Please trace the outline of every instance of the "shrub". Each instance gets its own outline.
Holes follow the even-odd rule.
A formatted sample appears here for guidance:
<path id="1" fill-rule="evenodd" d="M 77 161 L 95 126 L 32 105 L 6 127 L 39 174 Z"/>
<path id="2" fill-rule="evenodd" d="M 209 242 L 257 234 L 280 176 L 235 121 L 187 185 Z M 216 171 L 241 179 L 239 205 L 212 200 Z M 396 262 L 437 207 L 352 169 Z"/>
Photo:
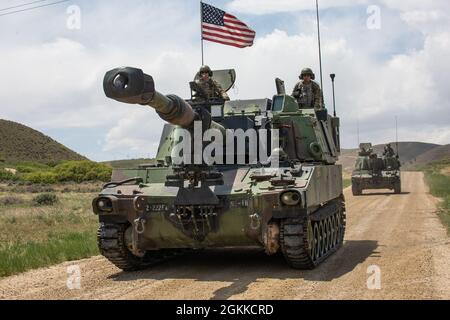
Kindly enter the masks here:
<path id="1" fill-rule="evenodd" d="M 58 181 L 57 176 L 55 173 L 51 172 L 33 172 L 35 173 L 31 173 L 24 175 L 24 180 L 35 184 L 53 184 L 57 182 Z"/>
<path id="2" fill-rule="evenodd" d="M 9 181 L 17 181 L 18 179 L 18 177 L 13 173 L 4 169 L 1 169 L 0 167 L 0 181 L 4 181 L 2 182 Z"/>
<path id="3" fill-rule="evenodd" d="M 27 173 L 42 172 L 49 171 L 50 169 L 50 167 L 48 165 L 40 163 L 28 162 L 21 162 L 16 165 L 16 168 L 19 173 Z"/>
<path id="4" fill-rule="evenodd" d="M 55 204 L 59 201 L 57 196 L 55 194 L 49 193 L 43 193 L 33 198 L 33 201 L 34 205 L 39 206 L 50 206 Z"/>
<path id="5" fill-rule="evenodd" d="M 24 203 L 23 199 L 22 199 L 15 197 L 11 196 L 8 196 L 0 198 L 0 205 L 7 206 L 16 205 Z"/>
<path id="6" fill-rule="evenodd" d="M 112 168 L 109 166 L 89 161 L 69 161 L 53 166 L 37 163 L 23 162 L 16 165 L 17 175 L 4 169 L 0 168 L 0 181 L 5 182 L 13 182 L 33 184 L 41 184 L 46 185 L 65 182 L 75 182 L 77 183 L 98 181 L 105 182 L 109 182 L 112 172 Z"/>
<path id="7" fill-rule="evenodd" d="M 29 166 L 21 165 L 17 165 L 19 166 L 16 166 L 17 171 L 20 173 L 31 173 L 36 171 L 36 169 Z"/>
<path id="8" fill-rule="evenodd" d="M 112 168 L 108 166 L 101 164 L 89 161 L 70 161 L 62 164 L 58 165 L 54 168 L 54 172 L 57 178 L 60 182 L 77 182 L 79 183 L 87 181 L 101 181 L 106 182 L 110 179 L 112 172 Z"/>

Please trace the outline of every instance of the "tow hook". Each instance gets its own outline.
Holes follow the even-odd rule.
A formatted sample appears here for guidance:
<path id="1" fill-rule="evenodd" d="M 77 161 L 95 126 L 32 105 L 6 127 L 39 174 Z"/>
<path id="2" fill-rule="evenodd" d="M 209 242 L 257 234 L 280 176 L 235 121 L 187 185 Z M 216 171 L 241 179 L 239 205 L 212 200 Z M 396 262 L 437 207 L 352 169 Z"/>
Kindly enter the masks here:
<path id="1" fill-rule="evenodd" d="M 138 244 L 139 244 L 138 240 L 139 236 L 143 234 L 145 231 L 145 225 L 147 221 L 143 218 L 141 217 L 135 220 L 134 221 L 134 226 L 132 234 L 131 232 L 132 242 L 132 246 L 131 250 L 133 254 L 139 257 L 144 257 L 145 253 L 146 252 L 140 249 Z"/>
<path id="2" fill-rule="evenodd" d="M 140 235 L 144 233 L 145 231 L 145 225 L 147 221 L 143 218 L 142 217 L 135 220 L 134 221 L 135 228 L 135 232 Z"/>
<path id="3" fill-rule="evenodd" d="M 255 213 L 249 217 L 251 222 L 250 225 L 250 226 L 252 230 L 258 230 L 260 228 L 261 224 L 261 218 L 259 214 L 257 213 Z"/>

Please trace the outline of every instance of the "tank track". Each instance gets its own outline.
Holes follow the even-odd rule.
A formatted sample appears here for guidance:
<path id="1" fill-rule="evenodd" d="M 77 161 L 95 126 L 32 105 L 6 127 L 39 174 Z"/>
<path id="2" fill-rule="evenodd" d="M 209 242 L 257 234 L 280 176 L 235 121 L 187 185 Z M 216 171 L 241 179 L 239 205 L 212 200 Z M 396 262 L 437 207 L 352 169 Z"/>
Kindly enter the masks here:
<path id="1" fill-rule="evenodd" d="M 127 247 L 124 239 L 125 232 L 129 226 L 128 224 L 105 223 L 101 223 L 97 235 L 97 242 L 100 253 L 116 266 L 124 271 L 135 271 L 145 269 L 165 261 L 169 259 L 184 253 L 186 251 L 173 249 L 167 249 L 155 251 L 147 251 L 143 257 L 135 256 Z"/>
<path id="2" fill-rule="evenodd" d="M 352 183 L 352 193 L 354 196 L 358 196 L 362 195 L 362 190 L 361 186 L 358 186 L 360 185 L 356 183 Z"/>
<path id="3" fill-rule="evenodd" d="M 343 199 L 338 199 L 328 204 L 320 209 L 315 213 L 303 219 L 284 219 L 281 224 L 280 233 L 280 241 L 282 253 L 290 266 L 296 269 L 313 269 L 335 252 L 343 245 L 346 223 L 345 204 Z"/>
<path id="4" fill-rule="evenodd" d="M 397 194 L 401 194 L 402 190 L 401 192 L 402 188 L 401 187 L 401 182 L 400 180 L 398 181 L 394 184 L 394 193 Z"/>

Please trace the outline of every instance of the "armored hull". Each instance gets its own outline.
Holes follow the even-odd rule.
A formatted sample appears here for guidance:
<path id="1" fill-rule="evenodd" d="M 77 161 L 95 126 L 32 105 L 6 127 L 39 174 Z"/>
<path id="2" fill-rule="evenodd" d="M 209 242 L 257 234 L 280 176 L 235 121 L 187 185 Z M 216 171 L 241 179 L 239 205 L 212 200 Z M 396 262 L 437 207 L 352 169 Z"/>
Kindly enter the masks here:
<path id="1" fill-rule="evenodd" d="M 383 189 L 387 189 L 392 190 L 396 193 L 401 193 L 401 187 L 400 172 L 396 171 L 385 171 L 379 176 L 374 176 L 368 172 L 364 173 L 360 172 L 356 172 L 352 177 L 352 190 L 354 195 L 361 195 L 364 190 Z"/>
<path id="2" fill-rule="evenodd" d="M 143 177 L 141 183 L 107 187 L 94 201 L 94 208 L 100 219 L 99 243 L 102 253 L 108 258 L 112 242 L 118 246 L 122 245 L 125 261 L 129 251 L 133 251 L 133 240 L 137 243 L 140 251 L 158 255 L 158 250 L 165 249 L 176 252 L 180 249 L 196 249 L 218 247 L 258 246 L 266 248 L 267 253 L 274 254 L 280 249 L 287 255 L 294 257 L 301 253 L 305 260 L 298 263 L 298 268 L 312 268 L 342 244 L 345 228 L 345 209 L 342 194 L 342 171 L 340 166 L 303 165 L 298 167 L 297 173 L 284 183 L 277 180 L 279 172 L 292 171 L 291 167 L 264 170 L 247 167 L 233 168 L 217 168 L 223 173 L 224 185 L 210 188 L 219 201 L 205 200 L 209 196 L 200 189 L 189 193 L 190 203 L 180 204 L 179 188 L 165 186 L 162 177 L 172 174 L 170 168 L 153 168 L 117 171 L 115 175 Z M 290 208 L 283 204 L 282 199 L 284 193 L 296 193 L 301 199 L 297 206 Z M 112 209 L 107 212 L 98 210 L 98 201 L 110 202 Z M 112 238 L 107 235 L 111 229 L 117 230 Z M 137 238 L 133 239 L 133 232 L 137 234 Z M 134 269 L 131 265 L 125 269 Z M 293 266 L 297 266 L 296 262 L 292 261 Z M 324 184 L 330 187 L 323 189 Z M 140 221 L 141 216 L 146 218 Z"/>

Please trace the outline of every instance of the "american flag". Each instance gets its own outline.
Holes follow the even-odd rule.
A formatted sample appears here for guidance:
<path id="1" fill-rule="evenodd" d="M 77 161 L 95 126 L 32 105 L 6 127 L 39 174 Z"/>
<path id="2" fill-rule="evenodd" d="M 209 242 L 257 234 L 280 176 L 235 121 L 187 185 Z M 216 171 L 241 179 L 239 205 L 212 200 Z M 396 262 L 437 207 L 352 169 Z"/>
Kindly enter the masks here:
<path id="1" fill-rule="evenodd" d="M 224 11 L 202 2 L 202 39 L 240 48 L 249 47 L 253 45 L 254 40 L 256 33 L 245 24 L 234 16 Z"/>

